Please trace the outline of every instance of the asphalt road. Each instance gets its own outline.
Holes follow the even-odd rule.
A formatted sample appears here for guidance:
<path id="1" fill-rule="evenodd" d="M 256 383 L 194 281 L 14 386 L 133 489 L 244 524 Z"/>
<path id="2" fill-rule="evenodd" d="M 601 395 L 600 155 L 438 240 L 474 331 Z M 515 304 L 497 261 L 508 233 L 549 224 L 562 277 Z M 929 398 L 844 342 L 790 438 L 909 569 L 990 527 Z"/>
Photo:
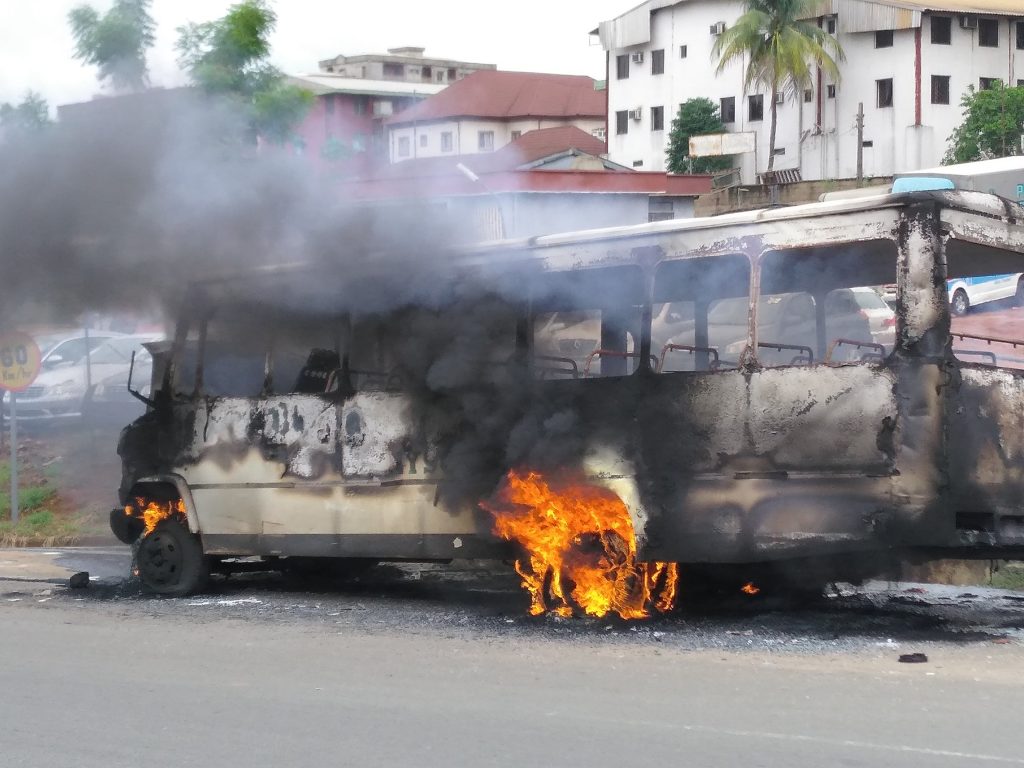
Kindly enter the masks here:
<path id="1" fill-rule="evenodd" d="M 521 614 L 526 603 L 511 575 L 474 566 L 378 568 L 358 584 L 330 591 L 296 591 L 272 577 L 246 576 L 215 583 L 210 595 L 174 600 L 145 597 L 128 579 L 125 549 L 95 550 L 0 551 L 0 765 L 39 767 L 110 768 L 148 766 L 625 766 L 911 766 L 1024 765 L 1019 719 L 1024 707 L 1024 603 L 1017 595 L 988 590 L 883 585 L 841 593 L 816 606 L 801 609 L 758 600 L 696 610 L 641 624 L 588 620 L 528 619 Z M 66 575 L 86 566 L 96 578 L 87 590 L 67 590 Z M 900 653 L 926 652 L 928 664 L 901 664 Z"/>

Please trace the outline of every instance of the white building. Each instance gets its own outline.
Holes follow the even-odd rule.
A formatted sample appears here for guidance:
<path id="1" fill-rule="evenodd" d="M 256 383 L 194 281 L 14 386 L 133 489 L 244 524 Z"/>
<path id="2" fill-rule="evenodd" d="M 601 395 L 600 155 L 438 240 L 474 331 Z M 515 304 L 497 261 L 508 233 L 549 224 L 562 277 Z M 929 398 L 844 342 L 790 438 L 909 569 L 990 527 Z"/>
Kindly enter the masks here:
<path id="1" fill-rule="evenodd" d="M 467 155 L 493 152 L 509 144 L 529 131 L 564 126 L 575 126 L 603 140 L 606 122 L 605 93 L 592 78 L 581 76 L 481 70 L 473 73 L 449 86 L 439 93 L 387 120 L 389 152 L 392 163 L 421 158 Z"/>
<path id="2" fill-rule="evenodd" d="M 803 179 L 849 178 L 856 175 L 857 155 L 856 117 L 859 102 L 864 108 L 863 169 L 866 176 L 886 175 L 940 164 L 950 135 L 961 119 L 960 99 L 969 86 L 984 88 L 997 79 L 1011 85 L 1024 85 L 1024 0 L 825 0 L 816 23 L 837 37 L 846 54 L 839 84 L 828 81 L 820 71 L 810 90 L 786 94 L 778 110 L 775 170 L 797 169 Z M 727 130 L 756 133 L 756 153 L 737 158 L 747 184 L 766 169 L 770 115 L 767 92 L 743 93 L 743 67 L 737 63 L 718 76 L 710 53 L 718 34 L 743 12 L 743 3 L 736 0 L 651 0 L 600 26 L 598 32 L 608 58 L 609 159 L 624 165 L 646 170 L 664 170 L 671 123 L 682 102 L 701 95 L 719 104 Z"/>
<path id="3" fill-rule="evenodd" d="M 440 85 L 448 85 L 476 71 L 497 69 L 495 64 L 466 62 L 456 60 L 424 57 L 425 47 L 410 47 L 389 48 L 387 55 L 373 54 L 341 55 L 319 62 L 319 67 L 322 72 L 334 74 L 347 78 L 399 81 Z"/>

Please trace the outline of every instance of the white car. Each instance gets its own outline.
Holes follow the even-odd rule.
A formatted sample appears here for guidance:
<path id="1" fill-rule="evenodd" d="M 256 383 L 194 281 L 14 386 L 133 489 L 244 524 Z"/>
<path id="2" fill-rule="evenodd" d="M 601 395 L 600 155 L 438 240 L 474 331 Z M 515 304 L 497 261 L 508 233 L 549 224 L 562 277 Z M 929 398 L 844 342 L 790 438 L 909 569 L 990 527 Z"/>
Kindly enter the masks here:
<path id="1" fill-rule="evenodd" d="M 19 422 L 49 422 L 81 417 L 83 403 L 91 387 L 123 372 L 127 375 L 133 351 L 147 354 L 141 344 L 157 339 L 153 336 L 121 336 L 114 338 L 107 338 L 88 353 L 68 359 L 54 353 L 63 348 L 63 344 L 56 345 L 48 356 L 40 374 L 29 388 L 17 396 Z M 9 404 L 9 394 L 5 394 L 4 402 Z M 77 350 L 79 347 L 71 347 L 67 351 Z"/>
<path id="2" fill-rule="evenodd" d="M 988 302 L 1016 297 L 1019 304 L 1024 302 L 1024 273 L 1010 273 L 1006 274 L 975 277 L 961 277 L 948 280 L 947 287 L 951 310 L 955 316 L 962 316 L 973 306 Z"/>

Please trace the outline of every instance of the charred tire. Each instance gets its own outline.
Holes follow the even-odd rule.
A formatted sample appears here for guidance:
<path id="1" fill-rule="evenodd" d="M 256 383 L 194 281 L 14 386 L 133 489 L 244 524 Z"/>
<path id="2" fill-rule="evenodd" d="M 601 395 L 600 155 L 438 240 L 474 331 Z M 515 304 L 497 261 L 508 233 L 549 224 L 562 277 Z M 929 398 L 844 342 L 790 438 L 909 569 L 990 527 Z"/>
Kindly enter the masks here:
<path id="1" fill-rule="evenodd" d="M 970 301 L 965 291 L 961 289 L 957 289 L 954 294 L 951 301 L 951 311 L 956 316 L 963 316 L 970 310 Z"/>
<path id="2" fill-rule="evenodd" d="M 140 579 L 147 590 L 156 594 L 175 597 L 185 596 L 200 591 L 206 586 L 209 576 L 209 560 L 204 554 L 198 537 L 194 535 L 178 520 L 165 519 L 139 541 L 136 553 L 136 563 Z"/>
<path id="3" fill-rule="evenodd" d="M 110 527 L 115 536 L 122 542 L 126 544 L 133 544 L 137 541 L 144 530 L 145 525 L 143 521 L 138 518 L 126 514 L 123 508 L 116 508 L 110 511 Z"/>

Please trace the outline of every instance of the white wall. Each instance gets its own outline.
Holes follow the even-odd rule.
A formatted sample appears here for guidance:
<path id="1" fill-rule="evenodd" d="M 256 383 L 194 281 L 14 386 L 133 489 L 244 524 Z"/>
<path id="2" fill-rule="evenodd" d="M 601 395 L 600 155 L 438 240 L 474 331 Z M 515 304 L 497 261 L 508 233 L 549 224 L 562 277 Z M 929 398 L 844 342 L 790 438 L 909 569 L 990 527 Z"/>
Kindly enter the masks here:
<path id="1" fill-rule="evenodd" d="M 858 102 L 864 103 L 865 123 L 864 139 L 874 144 L 864 149 L 864 174 L 884 175 L 940 164 L 949 136 L 961 117 L 960 98 L 970 83 L 977 88 L 980 77 L 998 77 L 1012 85 L 1024 77 L 1024 51 L 1015 50 L 1016 31 L 1006 19 L 999 20 L 999 47 L 991 48 L 977 46 L 977 30 L 961 30 L 958 15 L 952 14 L 952 45 L 931 45 L 930 14 L 923 14 L 921 82 L 921 125 L 915 125 L 915 29 L 894 31 L 893 47 L 876 49 L 874 32 L 846 33 L 841 14 L 837 19 L 837 34 L 846 54 L 835 99 L 826 98 L 827 81 L 822 81 L 822 126 L 816 131 L 817 83 L 810 103 L 803 103 L 801 94 L 790 94 L 780 107 L 776 146 L 785 152 L 775 159 L 775 169 L 800 168 L 804 179 L 855 177 L 857 145 L 854 127 Z M 717 21 L 733 22 L 742 11 L 742 4 L 733 0 L 696 0 L 657 10 L 651 17 L 651 42 L 609 52 L 609 158 L 616 163 L 645 170 L 663 170 L 671 123 L 682 101 L 703 95 L 717 104 L 722 96 L 736 98 L 736 122 L 726 125 L 730 131 L 754 131 L 757 135 L 756 171 L 764 172 L 768 158 L 770 111 L 769 95 L 764 93 L 764 120 L 749 121 L 746 96 L 742 89 L 742 67 L 736 64 L 717 76 L 710 56 L 715 37 L 708 28 Z M 951 75 L 950 105 L 931 105 L 931 74 Z M 617 80 L 616 56 L 643 50 L 644 64 L 630 64 L 629 79 Z M 876 107 L 876 80 L 892 77 L 894 92 L 892 108 Z M 616 135 L 616 112 L 642 107 L 641 121 L 629 120 L 626 135 Z M 651 50 L 665 49 L 665 75 L 651 75 Z M 651 106 L 665 106 L 664 131 L 651 130 Z M 746 183 L 754 181 L 754 156 L 748 154 L 740 161 Z M 687 45 L 687 58 L 680 58 L 679 46 Z"/>
<path id="2" fill-rule="evenodd" d="M 415 158 L 477 154 L 482 151 L 479 147 L 479 133 L 483 131 L 494 131 L 493 152 L 511 143 L 514 130 L 523 133 L 533 130 L 568 125 L 574 125 L 589 133 L 604 127 L 604 119 L 537 119 L 504 121 L 491 120 L 463 119 L 422 124 L 397 126 L 388 129 L 390 160 L 394 163 Z M 442 152 L 442 135 L 446 132 L 452 133 L 452 152 Z M 408 142 L 408 154 L 403 156 L 399 152 L 404 137 Z"/>
<path id="3" fill-rule="evenodd" d="M 650 195 L 643 193 L 560 193 L 521 192 L 512 194 L 485 195 L 449 198 L 448 207 L 461 221 L 478 221 L 474 239 L 486 239 L 495 235 L 491 230 L 496 206 L 500 206 L 506 237 L 529 237 L 590 229 L 648 223 Z M 692 198 L 672 197 L 675 218 L 691 218 L 694 210 Z"/>

